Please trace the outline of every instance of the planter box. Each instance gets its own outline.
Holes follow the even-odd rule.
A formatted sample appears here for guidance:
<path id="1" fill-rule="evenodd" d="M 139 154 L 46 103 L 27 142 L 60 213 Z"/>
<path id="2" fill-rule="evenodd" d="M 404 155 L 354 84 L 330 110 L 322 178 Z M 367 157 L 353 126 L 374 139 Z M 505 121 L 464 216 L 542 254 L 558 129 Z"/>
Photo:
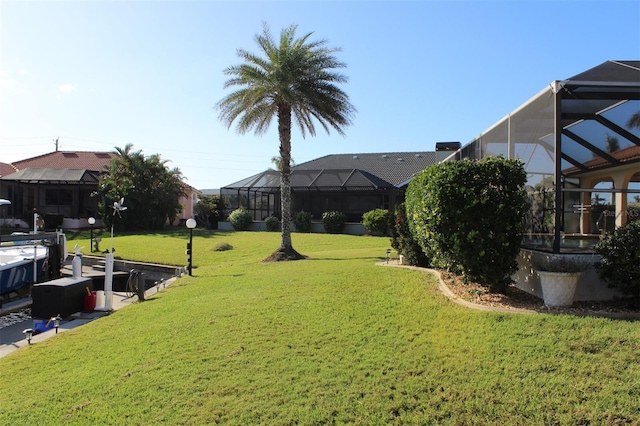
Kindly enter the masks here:
<path id="1" fill-rule="evenodd" d="M 573 305 L 574 296 L 581 273 L 554 272 L 544 271 L 538 271 L 545 306 L 552 307 L 567 307 Z"/>

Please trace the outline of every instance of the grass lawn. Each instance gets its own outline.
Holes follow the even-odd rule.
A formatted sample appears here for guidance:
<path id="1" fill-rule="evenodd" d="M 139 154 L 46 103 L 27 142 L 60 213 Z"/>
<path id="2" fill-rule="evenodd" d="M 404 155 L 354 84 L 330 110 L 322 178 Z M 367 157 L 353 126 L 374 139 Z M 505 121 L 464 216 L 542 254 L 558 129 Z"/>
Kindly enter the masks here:
<path id="1" fill-rule="evenodd" d="M 261 263 L 279 244 L 278 233 L 230 233 L 196 230 L 194 237 L 194 277 L 185 277 L 144 303 L 136 303 L 109 316 L 15 352 L 0 360 L 0 425 L 229 424 L 351 424 L 374 425 L 401 424 L 638 424 L 640 417 L 640 326 L 639 322 L 545 314 L 506 314 L 471 310 L 452 303 L 439 292 L 434 277 L 426 272 L 378 266 L 390 244 L 388 238 L 308 234 L 293 234 L 294 247 L 310 259 L 283 263 Z M 173 264 L 185 263 L 186 230 L 177 232 L 140 236 L 120 236 L 115 239 L 117 257 Z M 222 253 L 211 250 L 223 241 L 235 248 Z M 88 247 L 88 235 L 80 234 L 75 242 Z"/>

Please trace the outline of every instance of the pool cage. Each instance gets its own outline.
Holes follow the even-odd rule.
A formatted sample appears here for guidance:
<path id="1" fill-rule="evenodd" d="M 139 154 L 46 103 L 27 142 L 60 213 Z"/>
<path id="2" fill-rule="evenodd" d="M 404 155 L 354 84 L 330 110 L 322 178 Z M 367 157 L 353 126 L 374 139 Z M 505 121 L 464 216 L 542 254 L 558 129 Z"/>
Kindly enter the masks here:
<path id="1" fill-rule="evenodd" d="M 347 215 L 347 222 L 360 222 L 363 213 L 376 208 L 391 209 L 402 199 L 404 191 L 364 170 L 352 169 L 329 169 L 307 170 L 295 169 L 291 171 L 292 214 L 303 210 L 310 213 L 315 220 L 319 220 L 324 212 L 339 211 Z M 242 207 L 252 212 L 254 220 L 261 221 L 270 216 L 281 218 L 280 206 L 280 172 L 273 170 L 269 170 L 222 188 L 221 193 L 228 213 L 238 208 Z"/>
<path id="2" fill-rule="evenodd" d="M 590 251 L 602 234 L 633 220 L 640 220 L 640 61 L 609 61 L 564 81 L 555 81 L 524 104 L 445 160 L 478 159 L 494 156 L 523 160 L 528 177 L 527 188 L 530 206 L 526 219 L 526 233 L 522 246 L 556 253 Z"/>

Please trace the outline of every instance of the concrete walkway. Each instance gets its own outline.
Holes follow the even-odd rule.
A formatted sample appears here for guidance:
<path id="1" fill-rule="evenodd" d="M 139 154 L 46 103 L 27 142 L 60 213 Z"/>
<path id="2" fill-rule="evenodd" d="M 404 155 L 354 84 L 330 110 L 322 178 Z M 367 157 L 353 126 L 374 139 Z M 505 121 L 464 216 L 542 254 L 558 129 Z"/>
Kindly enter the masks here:
<path id="1" fill-rule="evenodd" d="M 89 313 L 84 313 L 80 312 L 72 315 L 61 322 L 57 333 L 62 333 L 108 315 L 133 303 L 138 302 L 138 296 L 127 297 L 126 293 L 114 292 L 113 297 L 112 310 L 108 311 L 96 311 Z M 28 328 L 33 328 L 33 319 L 28 318 L 0 328 L 0 357 L 3 357 L 16 350 L 29 344 L 26 339 L 22 331 Z M 11 312 L 18 312 L 31 306 L 31 298 L 27 298 L 4 304 L 0 311 L 0 315 L 5 315 Z M 173 283 L 176 278 L 171 278 L 146 290 L 145 295 L 145 300 L 152 298 L 157 293 Z M 56 335 L 56 329 L 50 329 L 32 337 L 31 344 L 36 344 Z M 18 319 L 20 315 L 15 315 Z"/>

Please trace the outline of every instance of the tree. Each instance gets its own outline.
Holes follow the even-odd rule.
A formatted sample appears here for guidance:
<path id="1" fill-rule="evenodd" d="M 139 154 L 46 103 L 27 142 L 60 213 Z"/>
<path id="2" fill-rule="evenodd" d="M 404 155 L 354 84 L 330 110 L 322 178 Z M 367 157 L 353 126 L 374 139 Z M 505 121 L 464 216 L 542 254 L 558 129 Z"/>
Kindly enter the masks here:
<path id="1" fill-rule="evenodd" d="M 628 128 L 636 128 L 640 129 L 640 111 L 638 112 L 637 112 L 631 116 L 626 124 Z"/>
<path id="2" fill-rule="evenodd" d="M 618 138 L 614 136 L 607 134 L 606 137 L 606 149 L 608 153 L 612 153 L 619 150 L 620 146 Z"/>
<path id="3" fill-rule="evenodd" d="M 182 174 L 178 168 L 170 169 L 166 166 L 167 161 L 156 154 L 147 157 L 143 155 L 141 151 L 132 152 L 132 144 L 127 144 L 124 149 L 118 147 L 114 152 L 115 156 L 111 161 L 107 172 L 101 176 L 99 184 L 99 192 L 101 199 L 99 206 L 102 216 L 105 220 L 107 225 L 111 226 L 113 220 L 117 220 L 121 227 L 128 230 L 162 229 L 169 218 L 175 218 L 183 208 L 179 203 L 180 197 L 184 195 L 184 184 L 182 180 Z M 115 219 L 113 207 L 114 203 L 122 198 L 126 199 L 123 204 L 127 207 L 126 213 Z"/>
<path id="4" fill-rule="evenodd" d="M 223 218 L 225 207 L 223 198 L 219 195 L 203 195 L 194 207 L 194 213 L 196 214 L 196 218 L 200 223 L 204 223 L 209 228 L 217 229 L 217 222 Z"/>
<path id="5" fill-rule="evenodd" d="M 279 141 L 279 169 L 281 176 L 282 246 L 265 260 L 272 261 L 301 259 L 305 258 L 293 249 L 291 238 L 291 191 L 290 184 L 291 162 L 291 135 L 292 119 L 296 123 L 304 139 L 307 132 L 314 137 L 316 132 L 314 122 L 318 122 L 328 134 L 331 127 L 343 136 L 343 128 L 351 124 L 351 118 L 355 111 L 346 94 L 335 84 L 347 82 L 348 78 L 334 70 L 347 66 L 333 57 L 340 49 L 326 47 L 326 40 L 311 41 L 312 32 L 296 39 L 297 24 L 281 30 L 279 42 L 274 41 L 268 27 L 265 23 L 262 34 L 256 35 L 255 40 L 261 50 L 262 57 L 239 48 L 237 54 L 245 62 L 228 68 L 223 72 L 231 78 L 225 83 L 225 88 L 236 88 L 233 92 L 222 99 L 217 105 L 220 110 L 220 120 L 230 127 L 237 119 L 237 130 L 241 135 L 253 129 L 258 136 L 266 133 L 273 118 L 277 116 Z"/>

